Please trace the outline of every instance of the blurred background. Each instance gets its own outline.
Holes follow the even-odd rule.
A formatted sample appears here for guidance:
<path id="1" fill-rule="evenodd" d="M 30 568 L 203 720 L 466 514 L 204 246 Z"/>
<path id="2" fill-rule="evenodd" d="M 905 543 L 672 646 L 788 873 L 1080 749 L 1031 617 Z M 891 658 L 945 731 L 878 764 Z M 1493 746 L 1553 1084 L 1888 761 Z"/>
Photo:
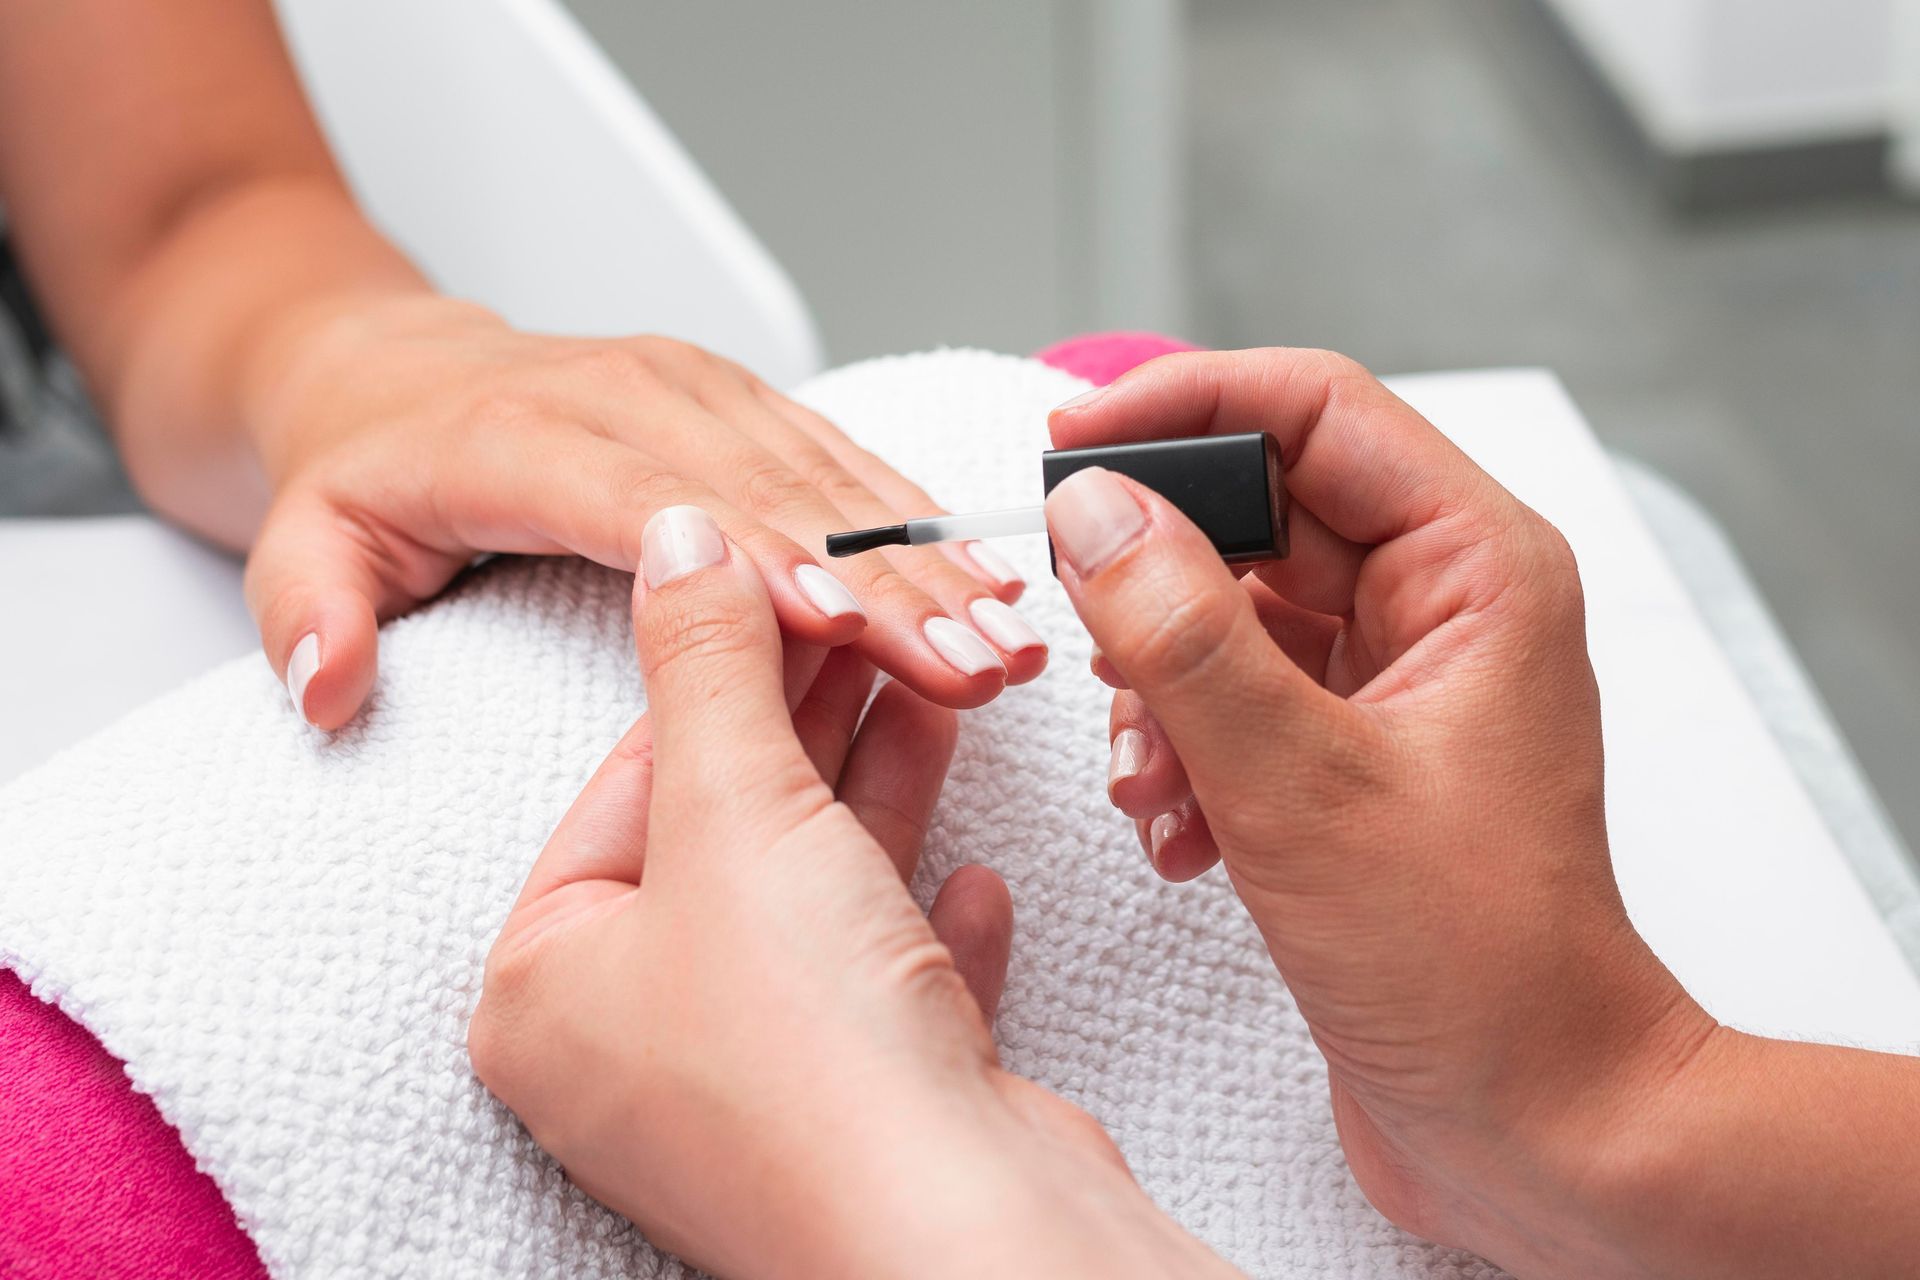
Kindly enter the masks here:
<path id="1" fill-rule="evenodd" d="M 794 278 L 834 362 L 948 343 L 1024 352 L 1089 328 L 1158 329 L 1218 347 L 1301 343 L 1344 349 L 1383 373 L 1536 364 L 1559 373 L 1607 446 L 1656 468 L 1695 496 L 1729 532 L 1906 838 L 1920 845 L 1920 793 L 1911 768 L 1920 732 L 1920 430 L 1920 0 L 972 0 L 968 3 L 564 0 Z M 97 469 L 102 449 L 80 426 L 9 444 L 0 473 L 0 515 L 125 509 L 133 499 Z"/>
<path id="2" fill-rule="evenodd" d="M 818 316 L 832 360 L 949 342 L 1026 352 L 1079 328 L 1165 328 L 1212 347 L 1302 343 L 1343 349 L 1382 372 L 1541 364 L 1562 376 L 1605 444 L 1651 465 L 1687 489 L 1725 526 L 1907 839 L 1920 845 L 1920 571 L 1920 203 L 1920 2 L 1885 0 L 981 0 L 965 5 L 770 4 L 646 5 L 624 0 L 568 0 L 791 273 Z"/>

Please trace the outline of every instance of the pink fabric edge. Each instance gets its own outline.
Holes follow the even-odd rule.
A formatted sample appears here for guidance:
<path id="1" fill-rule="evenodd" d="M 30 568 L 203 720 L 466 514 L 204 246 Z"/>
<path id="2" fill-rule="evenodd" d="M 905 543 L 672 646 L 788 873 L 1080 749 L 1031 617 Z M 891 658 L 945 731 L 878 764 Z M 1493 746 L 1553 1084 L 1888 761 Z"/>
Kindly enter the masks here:
<path id="1" fill-rule="evenodd" d="M 0 968 L 0 1227 L 0 1274 L 25 1280 L 61 1280 L 82 1276 L 106 1280 L 264 1280 L 268 1273 L 215 1183 L 195 1166 L 180 1137 L 147 1096 L 135 1091 L 121 1064 L 85 1028 L 33 994 L 15 973 Z M 1036 352 L 1034 359 L 1100 385 L 1157 356 L 1199 349 L 1178 339 L 1154 333 L 1114 332 L 1076 336 Z"/>
<path id="2" fill-rule="evenodd" d="M 196 1167 L 178 1135 L 147 1096 L 135 1091 L 121 1064 L 81 1025 L 33 995 L 17 974 L 0 968 L 0 1184 L 0 1274 L 22 1280 L 206 1278 L 210 1280 L 262 1280 L 268 1273 L 215 1183 Z"/>
<path id="3" fill-rule="evenodd" d="M 1104 387 L 1132 368 L 1162 355 L 1200 350 L 1196 346 L 1176 338 L 1151 332 L 1117 331 L 1076 336 L 1054 344 L 1035 353 L 1034 359 Z"/>

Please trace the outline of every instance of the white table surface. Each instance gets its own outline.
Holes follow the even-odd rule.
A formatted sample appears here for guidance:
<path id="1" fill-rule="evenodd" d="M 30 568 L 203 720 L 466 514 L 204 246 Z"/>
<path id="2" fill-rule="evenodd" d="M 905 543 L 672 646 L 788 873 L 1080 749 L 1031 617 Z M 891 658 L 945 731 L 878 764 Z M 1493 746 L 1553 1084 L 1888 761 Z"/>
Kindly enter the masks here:
<path id="1" fill-rule="evenodd" d="M 258 636 L 241 596 L 239 562 L 144 514 L 80 519 L 0 520 L 0 784 L 218 663 L 256 649 Z"/>
<path id="2" fill-rule="evenodd" d="M 1920 985 L 1757 709 L 1558 379 L 1538 371 L 1498 371 L 1397 378 L 1395 388 L 1566 535 L 1578 556 L 1586 592 L 1590 651 L 1602 692 L 1607 764 L 1608 818 L 1617 875 L 1633 919 L 1659 955 L 1718 1017 L 1749 1030 L 1897 1049 L 1920 1049 Z"/>
<path id="3" fill-rule="evenodd" d="M 1895 1048 L 1920 1047 L 1920 986 L 1737 678 L 1558 381 L 1538 371 L 1496 371 L 1401 378 L 1395 386 L 1501 479 L 1565 532 L 1579 556 L 1587 590 L 1591 652 L 1602 688 L 1608 763 L 1609 817 L 1617 871 L 1631 914 L 1659 954 L 1719 1017 L 1748 1029 Z M 256 653 L 256 634 L 240 599 L 238 564 L 142 516 L 78 521 L 0 522 L 0 783 L 221 660 Z"/>

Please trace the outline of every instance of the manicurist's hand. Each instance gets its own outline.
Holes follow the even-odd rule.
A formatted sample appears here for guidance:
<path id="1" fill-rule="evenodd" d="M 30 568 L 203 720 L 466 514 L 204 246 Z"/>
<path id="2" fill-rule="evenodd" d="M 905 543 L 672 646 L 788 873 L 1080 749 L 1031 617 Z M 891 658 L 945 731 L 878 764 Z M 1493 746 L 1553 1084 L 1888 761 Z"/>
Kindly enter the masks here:
<path id="1" fill-rule="evenodd" d="M 1237 578 L 1189 521 L 1151 491 L 1106 471 L 1083 471 L 1056 488 L 1046 505 L 1063 581 L 1103 656 L 1097 667 L 1116 686 L 1111 797 L 1138 824 L 1144 849 L 1166 879 L 1187 880 L 1222 860 L 1327 1060 L 1335 1118 L 1354 1176 L 1380 1211 L 1418 1234 L 1478 1251 L 1525 1276 L 1911 1275 L 1920 1247 L 1920 1068 L 1912 1059 L 1757 1039 L 1717 1026 L 1654 957 L 1629 923 L 1611 872 L 1604 821 L 1599 703 L 1586 653 L 1581 582 L 1566 542 L 1355 363 L 1324 352 L 1262 351 L 1165 357 L 1053 415 L 1059 447 L 1170 435 L 1267 431 L 1280 441 L 1291 499 L 1292 558 Z"/>
<path id="2" fill-rule="evenodd" d="M 874 673 L 849 649 L 833 650 L 803 696 L 787 697 L 775 611 L 758 565 L 701 510 L 683 505 L 653 516 L 642 535 L 634 620 L 650 711 L 595 775 L 540 857 L 494 948 L 469 1040 L 477 1073 L 586 1190 L 636 1221 L 653 1240 L 724 1276 L 1160 1275 L 1224 1273 L 1222 1264 L 1161 1216 L 1132 1183 L 1110 1142 L 1087 1115 L 1000 1067 L 987 1026 L 1003 980 L 1012 921 L 1004 885 L 977 866 L 954 873 L 924 917 L 905 891 L 954 741 L 953 715 L 889 682 L 861 718 Z"/>

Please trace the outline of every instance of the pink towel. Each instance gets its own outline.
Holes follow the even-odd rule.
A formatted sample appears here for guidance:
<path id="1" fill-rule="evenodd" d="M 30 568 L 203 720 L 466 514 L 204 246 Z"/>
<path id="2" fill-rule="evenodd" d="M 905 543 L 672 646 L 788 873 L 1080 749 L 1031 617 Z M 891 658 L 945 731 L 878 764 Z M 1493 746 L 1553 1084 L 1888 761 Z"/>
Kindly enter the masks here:
<path id="1" fill-rule="evenodd" d="M 87 1031 L 35 997 L 14 973 L 0 969 L 0 1274 L 15 1280 L 163 1280 L 253 1280 L 267 1273 L 215 1184 L 195 1167 L 175 1132 L 145 1095 L 135 1093 L 121 1065 Z"/>
<path id="2" fill-rule="evenodd" d="M 1036 353 L 1035 359 L 1103 387 L 1139 364 L 1166 354 L 1199 350 L 1195 346 L 1174 338 L 1152 333 L 1123 331 L 1083 335 L 1065 340 Z"/>
<path id="3" fill-rule="evenodd" d="M 169 1280 L 264 1280 L 267 1272 L 216 1185 L 197 1169 L 177 1134 L 146 1096 L 135 1091 L 120 1064 L 89 1032 L 31 994 L 15 974 L 0 968 L 0 1275 L 12 1280 Z M 1036 359 L 1101 386 L 1155 356 L 1198 348 L 1155 334 L 1122 332 L 1080 336 L 1044 349 Z"/>

